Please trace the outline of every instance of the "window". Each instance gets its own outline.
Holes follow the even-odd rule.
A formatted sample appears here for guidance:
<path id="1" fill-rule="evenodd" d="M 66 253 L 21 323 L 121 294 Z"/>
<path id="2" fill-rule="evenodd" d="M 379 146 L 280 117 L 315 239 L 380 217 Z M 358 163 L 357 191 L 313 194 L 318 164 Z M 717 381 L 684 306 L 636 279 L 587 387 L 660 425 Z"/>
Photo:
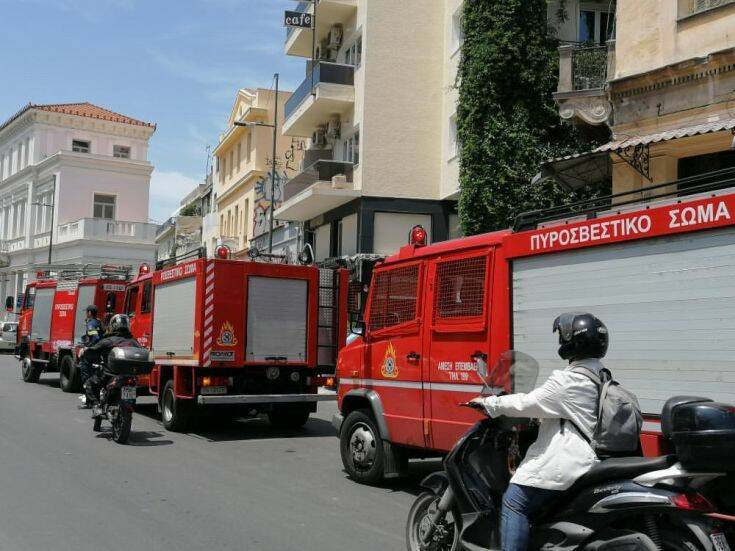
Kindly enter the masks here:
<path id="1" fill-rule="evenodd" d="M 229 153 L 229 165 L 228 163 L 229 169 L 228 176 L 231 177 L 234 166 L 233 159 L 233 153 L 232 149 Z"/>
<path id="2" fill-rule="evenodd" d="M 133 317 L 136 311 L 137 301 L 140 287 L 139 285 L 129 289 L 126 297 L 125 306 L 125 311 L 129 317 Z"/>
<path id="3" fill-rule="evenodd" d="M 239 173 L 241 166 L 241 152 L 242 146 L 241 142 L 238 142 L 237 149 L 237 170 Z"/>
<path id="4" fill-rule="evenodd" d="M 613 36 L 614 26 L 614 15 L 609 12 L 599 10 L 581 9 L 579 13 L 579 19 L 578 40 L 581 42 L 593 42 L 599 44 L 605 44 L 607 40 Z"/>
<path id="5" fill-rule="evenodd" d="M 735 0 L 679 0 L 679 17 L 685 17 L 691 15 L 693 15 L 733 3 Z"/>
<path id="6" fill-rule="evenodd" d="M 115 204 L 116 200 L 115 196 L 108 195 L 94 194 L 94 203 L 93 214 L 94 218 L 97 218 L 113 220 L 115 217 Z"/>
<path id="7" fill-rule="evenodd" d="M 485 256 L 455 260 L 440 263 L 437 268 L 436 283 L 437 290 L 434 311 L 435 319 L 443 319 L 460 318 L 481 316 L 483 313 L 485 293 L 485 283 L 487 259 Z"/>
<path id="8" fill-rule="evenodd" d="M 143 292 L 141 306 L 141 313 L 148 313 L 151 311 L 151 307 L 152 301 L 151 302 L 152 294 L 152 282 L 149 281 L 143 284 Z"/>
<path id="9" fill-rule="evenodd" d="M 115 145 L 113 147 L 113 156 L 117 158 L 122 158 L 129 159 L 131 155 L 131 148 L 127 146 Z"/>
<path id="10" fill-rule="evenodd" d="M 23 301 L 23 309 L 30 309 L 34 307 L 36 287 L 27 287 L 26 290 Z"/>
<path id="11" fill-rule="evenodd" d="M 223 178 L 224 180 L 224 176 L 227 172 L 227 161 L 226 157 L 223 157 L 222 160 L 222 170 Z"/>
<path id="12" fill-rule="evenodd" d="M 16 332 L 17 328 L 17 324 L 13 323 L 4 323 L 2 328 L 3 332 Z"/>
<path id="13" fill-rule="evenodd" d="M 72 140 L 72 151 L 82 153 L 90 153 L 91 149 L 91 143 L 88 141 L 76 140 Z"/>
<path id="14" fill-rule="evenodd" d="M 215 156 L 215 170 L 218 174 L 220 170 L 220 158 L 217 156 Z"/>
<path id="15" fill-rule="evenodd" d="M 371 331 L 377 331 L 415 320 L 416 316 L 418 297 L 418 286 L 419 264 L 410 266 L 395 268 L 384 271 L 375 276 L 370 309 L 369 326 Z"/>
<path id="16" fill-rule="evenodd" d="M 345 64 L 350 65 L 357 67 L 361 66 L 362 42 L 362 38 L 360 35 L 355 41 L 349 48 L 345 50 Z"/>
<path id="17" fill-rule="evenodd" d="M 456 114 L 450 117 L 449 124 L 449 146 L 448 151 L 450 160 L 455 158 L 459 152 L 458 146 L 457 125 L 457 118 Z"/>
<path id="18" fill-rule="evenodd" d="M 463 7 L 460 7 L 454 14 L 452 17 L 452 44 L 451 55 L 457 52 L 461 47 L 464 41 L 463 18 Z"/>
<path id="19" fill-rule="evenodd" d="M 253 132 L 249 131 L 248 132 L 246 140 L 246 162 L 250 162 L 251 158 L 252 138 L 252 133 Z"/>
<path id="20" fill-rule="evenodd" d="M 697 178 L 687 181 L 681 181 L 682 180 L 716 171 L 735 167 L 735 151 L 730 150 L 683 158 L 678 160 L 678 177 L 680 182 L 676 185 L 680 195 L 684 195 L 697 192 L 696 186 L 702 186 L 702 181 Z M 694 192 L 690 191 L 694 187 Z"/>
<path id="21" fill-rule="evenodd" d="M 347 138 L 343 141 L 343 150 L 342 154 L 344 162 L 350 162 L 355 165 L 359 165 L 359 130 L 351 136 Z"/>

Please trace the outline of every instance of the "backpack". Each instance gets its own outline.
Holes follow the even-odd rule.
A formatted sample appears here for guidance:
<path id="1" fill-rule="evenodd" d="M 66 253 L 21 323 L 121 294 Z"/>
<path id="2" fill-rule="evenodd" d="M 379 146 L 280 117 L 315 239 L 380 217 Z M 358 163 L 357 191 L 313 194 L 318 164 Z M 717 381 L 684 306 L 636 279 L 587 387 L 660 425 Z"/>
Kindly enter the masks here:
<path id="1" fill-rule="evenodd" d="M 577 427 L 580 433 L 589 443 L 598 456 L 611 456 L 635 453 L 640 449 L 640 435 L 643 422 L 641 410 L 636 396 L 613 379 L 610 371 L 603 368 L 599 376 L 589 369 L 579 366 L 570 370 L 588 377 L 598 387 L 597 420 L 591 440 Z"/>

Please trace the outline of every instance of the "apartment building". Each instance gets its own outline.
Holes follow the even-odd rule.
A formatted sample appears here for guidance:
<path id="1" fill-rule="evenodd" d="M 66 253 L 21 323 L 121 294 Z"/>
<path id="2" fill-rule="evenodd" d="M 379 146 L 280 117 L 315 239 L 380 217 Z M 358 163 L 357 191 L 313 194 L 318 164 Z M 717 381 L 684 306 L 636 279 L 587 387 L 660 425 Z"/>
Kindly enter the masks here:
<path id="1" fill-rule="evenodd" d="M 433 241 L 441 241 L 457 235 L 458 152 L 456 142 L 456 91 L 452 89 L 461 48 L 461 1 L 426 2 L 418 0 L 322 0 L 316 4 L 316 29 L 288 29 L 285 53 L 305 59 L 305 79 L 285 105 L 284 135 L 307 140 L 307 147 L 299 172 L 285 185 L 283 205 L 276 212 L 277 218 L 303 223 L 318 259 L 361 252 L 392 253 L 405 243 L 411 226 L 422 223 Z M 315 4 L 302 1 L 296 9 L 313 13 Z M 420 17 L 421 33 L 410 23 Z"/>
<path id="2" fill-rule="evenodd" d="M 542 172 L 572 186 L 611 182 L 614 193 L 631 192 L 658 184 L 672 183 L 644 193 L 644 198 L 664 192 L 690 192 L 698 182 L 697 176 L 735 166 L 735 144 L 733 137 L 735 122 L 735 40 L 731 32 L 735 25 L 735 0 L 640 0 L 636 2 L 617 2 L 613 39 L 595 49 L 571 46 L 561 57 L 559 92 L 556 96 L 561 116 L 591 129 L 603 128 L 612 133 L 611 140 L 593 151 L 548 162 Z"/>
<path id="3" fill-rule="evenodd" d="M 204 182 L 195 188 L 180 201 L 180 205 L 176 212 L 159 227 L 156 236 L 156 259 L 160 261 L 183 256 L 198 250 L 202 247 L 205 241 L 204 236 L 204 216 L 210 212 L 211 207 L 210 203 L 212 190 L 211 173 Z"/>
<path id="4" fill-rule="evenodd" d="M 219 143 L 213 152 L 214 159 L 213 210 L 210 218 L 216 218 L 218 232 L 214 235 L 209 231 L 205 231 L 208 251 L 214 251 L 219 243 L 227 245 L 237 257 L 248 252 L 251 241 L 259 235 L 256 229 L 258 211 L 265 211 L 269 217 L 270 197 L 265 198 L 257 194 L 264 188 L 272 166 L 273 127 L 260 125 L 273 125 L 275 118 L 275 91 L 260 88 L 255 89 L 242 89 L 238 91 L 227 124 L 227 130 L 221 135 Z M 279 132 L 277 142 L 277 167 L 279 172 L 284 172 L 289 158 L 291 163 L 299 164 L 300 154 L 293 146 L 293 140 Z M 278 127 L 283 126 L 285 105 L 291 96 L 291 92 L 278 92 Z M 211 229 L 211 220 L 205 220 L 205 226 Z M 250 126 L 235 125 L 236 122 Z"/>
<path id="5" fill-rule="evenodd" d="M 149 187 L 153 167 L 148 160 L 148 142 L 156 126 L 88 103 L 37 105 L 29 103 L 0 125 L 0 296 L 19 296 L 28 280 L 35 278 L 35 266 L 48 263 L 50 253 L 52 263 L 115 263 L 135 265 L 153 260 L 156 225 L 148 223 Z"/>

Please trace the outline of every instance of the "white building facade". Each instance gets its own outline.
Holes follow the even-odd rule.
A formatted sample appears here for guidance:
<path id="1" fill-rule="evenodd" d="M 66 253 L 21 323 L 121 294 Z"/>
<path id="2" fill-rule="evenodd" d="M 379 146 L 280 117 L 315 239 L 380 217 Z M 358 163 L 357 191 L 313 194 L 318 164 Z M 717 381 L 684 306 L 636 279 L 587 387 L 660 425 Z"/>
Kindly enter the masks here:
<path id="1" fill-rule="evenodd" d="M 37 266 L 48 264 L 50 248 L 52 264 L 137 264 L 154 260 L 156 225 L 148 223 L 149 189 L 153 167 L 148 160 L 148 142 L 156 126 L 86 103 L 79 104 L 27 105 L 0 126 L 0 296 L 20 297 L 27 282 L 35 277 Z"/>

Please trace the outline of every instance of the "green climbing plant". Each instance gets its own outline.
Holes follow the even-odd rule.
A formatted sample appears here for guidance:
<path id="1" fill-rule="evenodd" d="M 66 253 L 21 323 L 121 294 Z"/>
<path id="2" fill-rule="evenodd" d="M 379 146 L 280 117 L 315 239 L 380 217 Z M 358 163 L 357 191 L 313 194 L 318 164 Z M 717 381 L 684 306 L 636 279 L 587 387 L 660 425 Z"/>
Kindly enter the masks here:
<path id="1" fill-rule="evenodd" d="M 525 211 L 551 206 L 592 195 L 590 189 L 571 194 L 552 182 L 531 183 L 543 160 L 592 148 L 575 127 L 561 121 L 552 97 L 558 78 L 558 43 L 547 22 L 547 0 L 470 0 L 465 3 L 463 22 L 464 44 L 458 74 L 459 99 L 457 121 L 460 150 L 460 187 L 459 214 L 463 232 L 468 235 L 509 227 L 517 215 Z"/>

